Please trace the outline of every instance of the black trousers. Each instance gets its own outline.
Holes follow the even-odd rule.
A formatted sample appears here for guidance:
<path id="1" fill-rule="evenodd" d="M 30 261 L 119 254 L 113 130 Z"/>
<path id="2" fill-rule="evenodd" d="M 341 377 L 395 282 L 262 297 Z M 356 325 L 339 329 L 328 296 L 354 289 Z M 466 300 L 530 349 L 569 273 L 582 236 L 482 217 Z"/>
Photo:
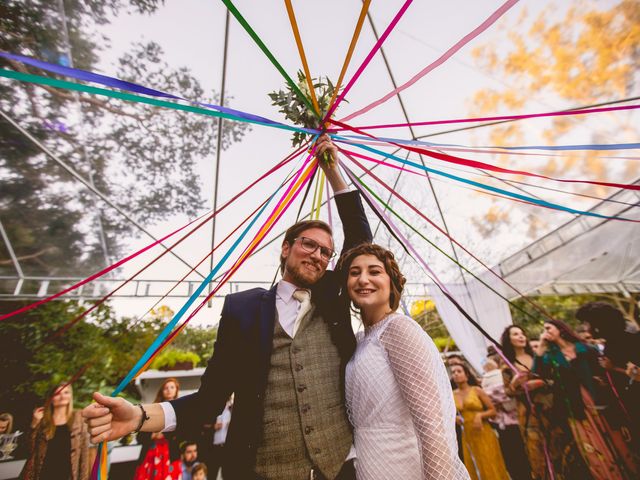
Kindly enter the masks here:
<path id="1" fill-rule="evenodd" d="M 510 476 L 514 480 L 528 480 L 532 479 L 530 467 L 523 440 L 518 425 L 508 425 L 504 430 L 498 429 L 499 442 L 505 463 Z"/>

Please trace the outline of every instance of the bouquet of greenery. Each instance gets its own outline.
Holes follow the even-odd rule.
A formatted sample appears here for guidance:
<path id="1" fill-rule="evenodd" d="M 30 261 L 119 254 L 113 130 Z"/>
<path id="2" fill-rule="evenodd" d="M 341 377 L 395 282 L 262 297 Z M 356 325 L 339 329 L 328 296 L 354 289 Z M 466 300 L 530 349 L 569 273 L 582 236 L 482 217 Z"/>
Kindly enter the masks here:
<path id="1" fill-rule="evenodd" d="M 317 113 L 307 105 L 312 105 L 311 96 L 305 74 L 301 71 L 297 72 L 298 81 L 297 86 L 309 102 L 306 102 L 295 93 L 289 84 L 286 85 L 286 89 L 268 93 L 273 105 L 280 107 L 280 112 L 284 114 L 286 118 L 294 124 L 305 128 L 318 129 L 321 121 L 326 114 L 329 108 L 329 104 L 335 91 L 335 87 L 328 77 L 313 78 L 312 84 L 315 91 L 320 112 Z M 292 139 L 292 143 L 294 147 L 298 146 L 303 144 L 309 134 L 304 132 L 295 132 Z"/>

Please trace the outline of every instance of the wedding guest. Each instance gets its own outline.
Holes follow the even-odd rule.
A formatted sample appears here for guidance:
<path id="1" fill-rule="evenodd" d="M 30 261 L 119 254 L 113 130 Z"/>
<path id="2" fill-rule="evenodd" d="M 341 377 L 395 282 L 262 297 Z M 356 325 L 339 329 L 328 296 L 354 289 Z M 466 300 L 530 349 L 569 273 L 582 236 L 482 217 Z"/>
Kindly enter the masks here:
<path id="1" fill-rule="evenodd" d="M 180 450 L 181 454 L 180 459 L 180 467 L 181 475 L 180 480 L 192 480 L 193 468 L 201 463 L 198 460 L 198 456 L 197 443 L 192 441 L 183 441 L 180 446 Z"/>
<path id="2" fill-rule="evenodd" d="M 507 469 L 512 480 L 531 480 L 531 474 L 528 460 L 519 427 L 517 401 L 506 394 L 502 371 L 498 368 L 498 364 L 492 358 L 488 358 L 483 366 L 485 373 L 482 378 L 481 386 L 483 390 L 491 400 L 496 410 L 496 416 L 488 420 L 498 434 L 500 446 Z"/>
<path id="3" fill-rule="evenodd" d="M 193 466 L 191 473 L 191 480 L 207 480 L 208 471 L 207 466 L 203 463 L 199 463 Z M 212 476 L 212 480 L 217 480 L 217 474 L 214 476 Z"/>
<path id="4" fill-rule="evenodd" d="M 2 413 L 0 416 L 0 434 L 8 434 L 12 433 L 13 429 L 13 416 L 9 413 Z"/>
<path id="5" fill-rule="evenodd" d="M 23 468 L 20 478 L 24 480 L 88 480 L 93 462 L 95 458 L 95 448 L 89 448 L 89 435 L 87 427 L 81 416 L 81 412 L 73 409 L 73 391 L 71 385 L 61 385 L 55 388 L 43 407 L 39 407 L 34 410 L 31 425 L 30 455 Z"/>
<path id="6" fill-rule="evenodd" d="M 544 378 L 553 381 L 553 397 L 552 422 L 561 427 L 561 438 L 551 439 L 561 444 L 564 452 L 573 452 L 564 460 L 559 472 L 567 478 L 619 479 L 637 478 L 637 471 L 635 463 L 627 447 L 622 442 L 617 442 L 613 431 L 602 413 L 602 405 L 599 400 L 596 377 L 602 372 L 598 362 L 599 353 L 596 349 L 584 344 L 568 325 L 558 320 L 547 320 L 544 324 L 543 341 L 541 347 L 541 358 L 536 360 L 533 370 Z"/>
<path id="7" fill-rule="evenodd" d="M 502 332 L 501 343 L 503 354 L 516 369 L 515 373 L 508 364 L 503 367 L 502 372 L 506 395 L 514 397 L 517 401 L 518 423 L 532 471 L 532 475 L 536 480 L 546 478 L 547 470 L 545 455 L 545 433 L 551 426 L 544 416 L 549 403 L 550 393 L 545 381 L 532 373 L 535 355 L 532 341 L 527 341 L 527 333 L 521 326 L 511 325 Z M 549 443 L 547 450 L 552 458 L 561 461 L 562 451 L 555 449 Z"/>
<path id="8" fill-rule="evenodd" d="M 179 473 L 179 455 L 178 440 L 174 432 L 164 433 L 155 433 L 139 432 L 137 435 L 137 440 L 142 446 L 140 457 L 141 461 L 136 470 L 134 480 L 165 480 L 168 478 L 176 478 Z M 169 401 L 177 399 L 179 395 L 180 387 L 179 381 L 175 378 L 171 377 L 166 379 L 161 385 L 157 392 L 155 402 Z"/>
<path id="9" fill-rule="evenodd" d="M 479 386 L 477 380 L 466 365 L 455 365 L 451 368 L 452 378 L 457 387 L 454 391 L 454 395 L 456 407 L 461 417 L 463 453 L 465 465 L 472 480 L 508 480 L 509 476 L 496 434 L 487 421 L 496 415 L 496 409 L 488 396 Z"/>

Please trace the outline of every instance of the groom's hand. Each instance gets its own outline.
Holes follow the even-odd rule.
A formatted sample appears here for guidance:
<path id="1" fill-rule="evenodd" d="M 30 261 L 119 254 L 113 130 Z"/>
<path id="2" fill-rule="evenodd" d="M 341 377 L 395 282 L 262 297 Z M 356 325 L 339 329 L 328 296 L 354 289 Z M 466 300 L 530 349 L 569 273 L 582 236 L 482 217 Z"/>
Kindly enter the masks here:
<path id="1" fill-rule="evenodd" d="M 134 431 L 138 426 L 142 417 L 142 413 L 141 409 L 122 398 L 116 398 L 105 396 L 96 392 L 93 395 L 95 402 L 89 405 L 82 410 L 82 414 L 88 426 L 91 437 L 91 442 L 95 444 L 105 441 L 116 440 Z"/>

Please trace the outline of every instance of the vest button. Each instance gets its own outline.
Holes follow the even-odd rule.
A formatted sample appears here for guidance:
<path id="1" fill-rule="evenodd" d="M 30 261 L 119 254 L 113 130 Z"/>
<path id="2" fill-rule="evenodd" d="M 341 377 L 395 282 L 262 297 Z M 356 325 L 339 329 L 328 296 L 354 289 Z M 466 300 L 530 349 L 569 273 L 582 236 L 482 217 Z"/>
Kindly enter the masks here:
<path id="1" fill-rule="evenodd" d="M 309 434 L 313 431 L 313 427 L 308 426 L 306 427 L 305 428 L 305 434 Z"/>
<path id="2" fill-rule="evenodd" d="M 319 454 L 321 453 L 321 449 L 317 448 L 315 448 L 314 451 L 315 454 Z"/>
<path id="3" fill-rule="evenodd" d="M 295 354 L 299 353 L 301 352 L 301 348 L 297 346 L 295 346 L 292 348 L 292 352 Z"/>
<path id="4" fill-rule="evenodd" d="M 300 371 L 304 368 L 303 367 L 301 364 L 296 364 L 295 367 L 295 371 L 299 372 Z"/>
<path id="5" fill-rule="evenodd" d="M 312 407 L 308 404 L 304 404 L 302 408 L 302 412 L 306 414 L 311 408 Z"/>
<path id="6" fill-rule="evenodd" d="M 301 393 L 305 390 L 306 390 L 307 387 L 304 385 L 299 385 L 297 389 L 297 391 Z"/>

